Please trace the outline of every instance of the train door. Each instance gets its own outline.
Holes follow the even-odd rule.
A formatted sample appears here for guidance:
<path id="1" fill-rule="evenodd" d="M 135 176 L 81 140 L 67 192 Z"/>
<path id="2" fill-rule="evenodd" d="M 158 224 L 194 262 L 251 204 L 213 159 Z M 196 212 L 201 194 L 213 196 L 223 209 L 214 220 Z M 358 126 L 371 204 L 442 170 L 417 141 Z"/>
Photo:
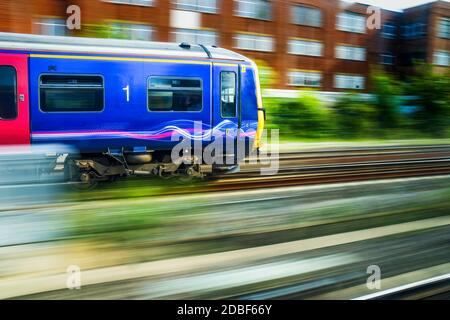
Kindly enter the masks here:
<path id="1" fill-rule="evenodd" d="M 214 99 L 213 104 L 213 124 L 215 137 L 219 134 L 223 137 L 224 149 L 224 153 L 226 154 L 227 162 L 226 164 L 232 164 L 228 161 L 232 159 L 236 161 L 236 142 L 239 137 L 240 129 L 240 116 L 239 95 L 240 91 L 239 88 L 240 84 L 239 77 L 239 64 L 230 64 L 214 63 L 213 70 L 213 95 Z M 234 149 L 230 148 L 232 141 L 234 144 Z"/>
<path id="2" fill-rule="evenodd" d="M 28 100 L 28 56 L 25 54 L 0 54 L 0 145 L 22 145 L 30 143 L 30 129 Z"/>

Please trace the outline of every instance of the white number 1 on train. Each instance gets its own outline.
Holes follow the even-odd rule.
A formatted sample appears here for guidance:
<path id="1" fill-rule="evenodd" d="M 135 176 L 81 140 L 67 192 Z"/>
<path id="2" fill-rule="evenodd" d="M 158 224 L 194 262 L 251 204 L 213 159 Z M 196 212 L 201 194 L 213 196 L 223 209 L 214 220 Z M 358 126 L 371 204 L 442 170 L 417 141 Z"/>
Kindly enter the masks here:
<path id="1" fill-rule="evenodd" d="M 129 92 L 129 85 L 128 85 L 121 90 L 126 91 L 126 97 L 128 103 L 129 101 L 130 96 Z"/>

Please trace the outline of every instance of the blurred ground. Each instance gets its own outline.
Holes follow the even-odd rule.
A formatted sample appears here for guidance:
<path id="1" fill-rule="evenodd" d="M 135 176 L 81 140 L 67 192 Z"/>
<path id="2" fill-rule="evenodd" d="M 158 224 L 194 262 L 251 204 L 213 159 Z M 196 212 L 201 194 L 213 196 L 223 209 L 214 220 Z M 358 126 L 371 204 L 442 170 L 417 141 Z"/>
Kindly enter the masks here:
<path id="1" fill-rule="evenodd" d="M 365 286 L 368 266 L 375 264 L 381 267 L 384 288 L 394 284 L 449 272 L 450 256 L 449 246 L 450 240 L 450 176 L 429 177 L 297 187 L 165 196 L 160 194 L 150 197 L 113 199 L 64 202 L 61 193 L 50 193 L 49 197 L 57 196 L 54 206 L 49 199 L 37 206 L 2 210 L 0 214 L 0 298 L 96 299 L 235 298 L 329 298 L 348 299 L 370 292 Z M 79 291 L 66 289 L 67 267 L 71 265 L 80 266 L 82 287 Z M 395 278 L 410 275 L 401 281 Z"/>

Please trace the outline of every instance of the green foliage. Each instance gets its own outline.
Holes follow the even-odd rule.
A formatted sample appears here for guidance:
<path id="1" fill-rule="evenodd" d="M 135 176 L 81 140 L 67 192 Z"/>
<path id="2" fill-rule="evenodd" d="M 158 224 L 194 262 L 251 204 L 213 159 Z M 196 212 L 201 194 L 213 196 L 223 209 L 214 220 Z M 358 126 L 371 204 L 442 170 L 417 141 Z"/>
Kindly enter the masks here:
<path id="1" fill-rule="evenodd" d="M 337 126 L 338 136 L 346 138 L 353 138 L 368 137 L 372 135 L 376 126 L 374 122 L 376 112 L 374 106 L 356 95 L 352 94 L 350 95 L 346 95 L 340 99 L 339 99 L 334 108 L 336 116 L 334 120 Z"/>
<path id="2" fill-rule="evenodd" d="M 400 124 L 400 97 L 402 93 L 402 89 L 401 84 L 396 81 L 393 76 L 385 72 L 381 69 L 375 69 L 371 75 L 372 92 L 375 96 L 375 103 L 377 114 L 377 120 L 380 129 L 390 129 L 398 127 Z"/>
<path id="3" fill-rule="evenodd" d="M 278 76 L 275 70 L 268 65 L 267 63 L 262 60 L 255 60 L 256 65 L 257 64 L 259 72 L 260 80 L 260 84 L 262 89 L 272 88 L 276 85 L 278 80 Z"/>
<path id="4" fill-rule="evenodd" d="M 82 31 L 83 31 L 81 35 L 85 37 L 98 38 L 124 39 L 130 39 L 130 34 L 125 31 L 124 30 L 109 24 L 89 24 L 87 25 L 83 25 Z"/>
<path id="5" fill-rule="evenodd" d="M 400 139 L 421 138 L 441 138 L 449 136 L 450 112 L 450 72 L 444 73 L 436 73 L 431 65 L 420 65 L 417 74 L 409 79 L 407 84 L 400 83 L 391 75 L 379 69 L 374 69 L 371 75 L 372 98 L 363 95 L 353 94 L 345 94 L 330 108 L 324 107 L 318 99 L 309 95 L 296 99 L 265 98 L 264 103 L 268 111 L 268 129 L 279 128 L 283 138 L 318 139 L 324 138 L 331 139 L 355 139 L 378 138 Z M 420 111 L 410 114 L 402 113 L 401 108 L 402 104 L 410 104 L 412 100 L 401 99 L 403 95 L 416 96 L 418 101 L 411 103 L 420 107 Z"/>
<path id="6" fill-rule="evenodd" d="M 433 67 L 429 65 L 423 64 L 418 66 L 416 75 L 412 77 L 408 88 L 409 93 L 418 97 L 419 104 L 422 108 L 416 115 L 417 122 L 420 130 L 427 132 L 435 136 L 443 137 L 448 132 L 450 109 L 450 71 L 442 74 L 433 72 Z"/>
<path id="7" fill-rule="evenodd" d="M 112 38 L 113 32 L 113 30 L 111 26 L 107 24 L 87 24 L 83 26 L 81 35 L 85 37 L 96 38 Z"/>
<path id="8" fill-rule="evenodd" d="M 277 99 L 269 102 L 269 116 L 280 130 L 280 134 L 284 136 L 308 138 L 323 138 L 332 136 L 334 128 L 331 120 L 333 111 L 323 106 L 319 99 L 313 96 L 306 95 L 296 99 Z M 276 101 L 277 105 L 274 104 Z"/>

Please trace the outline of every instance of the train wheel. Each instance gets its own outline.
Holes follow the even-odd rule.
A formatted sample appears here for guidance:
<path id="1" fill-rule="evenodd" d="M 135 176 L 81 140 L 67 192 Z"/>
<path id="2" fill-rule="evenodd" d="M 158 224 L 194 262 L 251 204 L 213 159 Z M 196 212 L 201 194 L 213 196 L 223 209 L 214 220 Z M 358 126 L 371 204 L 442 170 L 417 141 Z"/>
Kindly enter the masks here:
<path id="1" fill-rule="evenodd" d="M 196 166 L 190 166 L 185 169 L 183 174 L 178 175 L 176 181 L 181 184 L 189 184 L 201 181 L 203 180 L 203 175 L 202 175 L 196 170 Z"/>
<path id="2" fill-rule="evenodd" d="M 98 186 L 98 181 L 94 171 L 82 171 L 76 166 L 71 158 L 67 158 L 64 165 L 64 175 L 65 181 L 70 182 L 74 189 L 79 190 L 91 190 Z"/>
<path id="3" fill-rule="evenodd" d="M 81 172 L 79 176 L 80 183 L 77 184 L 77 187 L 81 190 L 91 190 L 97 187 L 99 182 L 98 181 L 94 172 L 90 171 L 91 172 Z"/>
<path id="4" fill-rule="evenodd" d="M 86 191 L 88 191 L 94 189 L 98 186 L 99 182 L 96 178 L 95 173 L 93 172 L 80 172 L 78 176 L 78 178 L 71 180 L 73 188 L 77 190 Z"/>
<path id="5" fill-rule="evenodd" d="M 176 182 L 183 185 L 192 183 L 199 180 L 200 179 L 196 177 L 188 176 L 181 175 L 176 177 Z"/>

